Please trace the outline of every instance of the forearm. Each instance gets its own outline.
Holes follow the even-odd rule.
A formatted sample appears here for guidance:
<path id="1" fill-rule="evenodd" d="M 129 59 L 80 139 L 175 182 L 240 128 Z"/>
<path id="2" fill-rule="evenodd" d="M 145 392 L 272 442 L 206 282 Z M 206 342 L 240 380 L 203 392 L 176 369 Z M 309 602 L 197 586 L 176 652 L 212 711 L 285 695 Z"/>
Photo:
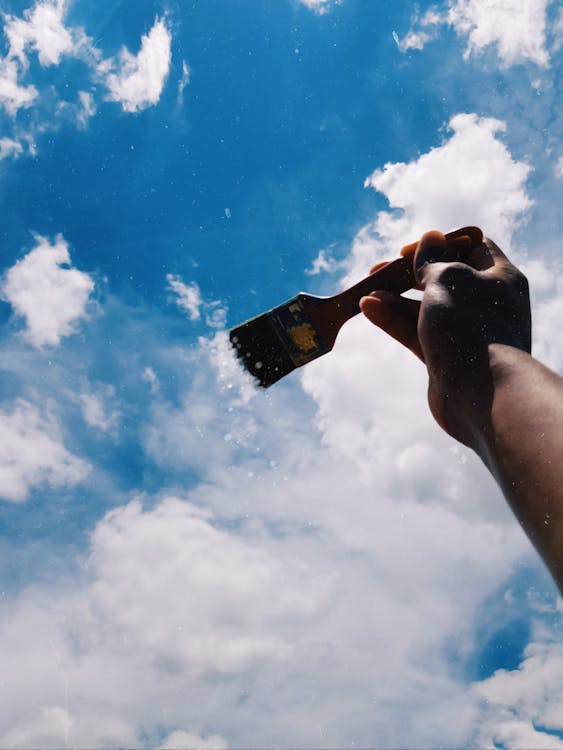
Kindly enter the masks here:
<path id="1" fill-rule="evenodd" d="M 563 488 L 561 480 L 561 468 L 563 464 L 563 380 L 525 352 L 513 347 L 495 344 L 490 347 L 489 353 L 492 377 L 492 387 L 488 407 L 488 424 L 481 427 L 480 436 L 474 447 L 495 477 L 524 530 L 538 550 L 563 593 Z"/>

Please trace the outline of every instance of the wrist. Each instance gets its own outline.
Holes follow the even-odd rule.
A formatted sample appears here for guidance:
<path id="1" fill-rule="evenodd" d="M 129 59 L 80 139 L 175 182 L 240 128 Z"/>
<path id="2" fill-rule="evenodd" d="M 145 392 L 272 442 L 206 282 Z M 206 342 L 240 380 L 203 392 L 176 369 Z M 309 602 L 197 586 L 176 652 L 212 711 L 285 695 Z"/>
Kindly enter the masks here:
<path id="1" fill-rule="evenodd" d="M 492 418 L 495 400 L 500 391 L 504 393 L 512 389 L 514 380 L 521 377 L 522 373 L 533 360 L 528 352 L 510 345 L 493 343 L 488 345 L 486 353 L 479 364 L 464 372 L 464 377 L 459 379 L 448 391 L 444 401 L 444 418 L 446 429 L 451 435 L 471 448 L 490 466 L 490 456 L 495 444 L 496 421 Z"/>
<path id="2" fill-rule="evenodd" d="M 499 416 L 499 403 L 504 405 L 509 400 L 522 398 L 525 379 L 529 378 L 529 373 L 534 367 L 535 361 L 527 351 L 510 345 L 495 343 L 488 345 L 486 365 L 476 378 L 476 387 L 473 391 L 474 396 L 470 403 L 465 404 L 460 418 L 463 422 L 468 440 L 466 442 L 492 470 L 496 461 L 496 453 L 499 434 L 503 429 L 502 415 Z"/>

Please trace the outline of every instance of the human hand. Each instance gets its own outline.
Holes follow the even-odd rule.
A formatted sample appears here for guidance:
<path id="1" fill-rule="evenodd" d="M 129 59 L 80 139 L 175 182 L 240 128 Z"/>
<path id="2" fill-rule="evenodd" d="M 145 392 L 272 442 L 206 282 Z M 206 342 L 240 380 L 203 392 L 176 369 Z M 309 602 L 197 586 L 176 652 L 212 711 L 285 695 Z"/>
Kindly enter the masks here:
<path id="1" fill-rule="evenodd" d="M 387 291 L 377 291 L 361 300 L 360 307 L 366 317 L 408 348 L 426 364 L 429 378 L 428 397 L 431 411 L 438 424 L 455 438 L 474 448 L 487 424 L 492 390 L 491 348 L 498 344 L 505 345 L 529 352 L 531 347 L 531 320 L 527 280 L 492 240 L 486 238 L 476 244 L 461 229 L 447 237 L 436 231 L 427 232 L 418 243 L 404 247 L 400 253 L 406 257 L 412 257 L 417 286 L 424 293 L 421 301 L 405 298 Z M 372 273 L 385 264 L 378 264 L 371 269 Z M 461 263 L 456 257 L 464 257 Z"/>

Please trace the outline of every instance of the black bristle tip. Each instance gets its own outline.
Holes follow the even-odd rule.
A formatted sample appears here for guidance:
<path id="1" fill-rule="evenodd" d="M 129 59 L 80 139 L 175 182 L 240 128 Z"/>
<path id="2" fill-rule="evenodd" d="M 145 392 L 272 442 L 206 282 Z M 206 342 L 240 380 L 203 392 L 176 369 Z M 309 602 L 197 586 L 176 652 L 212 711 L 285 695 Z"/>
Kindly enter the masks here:
<path id="1" fill-rule="evenodd" d="M 261 387 L 267 388 L 295 369 L 295 366 L 273 326 L 270 316 L 266 313 L 248 321 L 229 332 L 229 338 L 240 360 L 247 371 L 253 375 Z"/>

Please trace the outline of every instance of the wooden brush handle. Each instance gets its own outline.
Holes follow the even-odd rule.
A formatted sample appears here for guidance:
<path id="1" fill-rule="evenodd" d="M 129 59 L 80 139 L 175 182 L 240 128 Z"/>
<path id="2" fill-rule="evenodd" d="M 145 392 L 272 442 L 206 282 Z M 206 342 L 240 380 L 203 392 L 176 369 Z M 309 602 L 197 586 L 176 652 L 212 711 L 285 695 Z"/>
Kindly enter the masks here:
<path id="1" fill-rule="evenodd" d="M 400 294 L 414 287 L 416 283 L 413 267 L 413 256 L 398 258 L 348 289 L 333 297 L 331 301 L 338 309 L 338 316 L 343 322 L 359 312 L 359 302 L 361 298 L 376 290 L 385 290 Z M 456 260 L 461 261 L 465 260 L 472 249 L 481 244 L 483 237 L 482 231 L 476 227 L 465 227 L 444 235 L 448 241 L 464 236 L 468 237 L 471 245 L 460 248 L 453 247 L 454 255 L 448 260 L 452 261 Z"/>
<path id="2" fill-rule="evenodd" d="M 400 294 L 415 286 L 415 280 L 412 259 L 398 258 L 390 263 L 339 294 L 331 298 L 331 306 L 338 308 L 338 316 L 343 322 L 349 318 L 359 313 L 359 303 L 360 299 L 376 290 L 385 290 Z"/>

